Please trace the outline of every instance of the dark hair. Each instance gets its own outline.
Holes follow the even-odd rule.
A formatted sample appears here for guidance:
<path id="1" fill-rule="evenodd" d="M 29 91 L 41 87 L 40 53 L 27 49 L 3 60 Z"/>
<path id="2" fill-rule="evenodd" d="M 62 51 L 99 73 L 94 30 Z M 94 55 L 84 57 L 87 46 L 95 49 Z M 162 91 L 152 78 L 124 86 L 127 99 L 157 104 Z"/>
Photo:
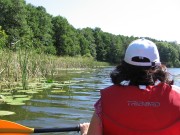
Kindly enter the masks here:
<path id="1" fill-rule="evenodd" d="M 169 79 L 169 75 L 170 75 L 167 71 L 167 69 L 165 65 L 158 66 L 154 67 L 150 67 L 134 66 L 127 63 L 123 61 L 121 65 L 119 65 L 112 71 L 110 75 L 111 79 L 114 84 L 120 84 L 124 81 L 130 81 L 129 85 L 137 85 L 135 86 L 142 85 L 154 85 L 156 80 L 158 80 L 164 83 L 171 84 L 173 83 L 173 81 Z"/>

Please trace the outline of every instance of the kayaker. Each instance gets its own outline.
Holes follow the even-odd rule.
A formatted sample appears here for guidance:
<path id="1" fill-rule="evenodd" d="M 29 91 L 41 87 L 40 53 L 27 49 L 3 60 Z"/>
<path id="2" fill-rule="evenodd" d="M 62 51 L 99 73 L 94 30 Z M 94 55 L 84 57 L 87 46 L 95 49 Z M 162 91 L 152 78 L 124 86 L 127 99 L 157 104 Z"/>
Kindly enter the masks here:
<path id="1" fill-rule="evenodd" d="M 161 64 L 158 50 L 156 46 L 152 41 L 145 39 L 137 39 L 130 44 L 127 49 L 125 55 L 124 59 L 121 64 L 116 67 L 110 74 L 111 79 L 114 85 L 106 88 L 100 91 L 101 95 L 100 99 L 96 102 L 95 107 L 95 111 L 92 117 L 90 124 L 86 123 L 80 124 L 81 132 L 82 135 L 180 135 L 180 87 L 172 85 L 173 80 L 170 79 L 170 73 L 168 73 L 166 66 Z"/>

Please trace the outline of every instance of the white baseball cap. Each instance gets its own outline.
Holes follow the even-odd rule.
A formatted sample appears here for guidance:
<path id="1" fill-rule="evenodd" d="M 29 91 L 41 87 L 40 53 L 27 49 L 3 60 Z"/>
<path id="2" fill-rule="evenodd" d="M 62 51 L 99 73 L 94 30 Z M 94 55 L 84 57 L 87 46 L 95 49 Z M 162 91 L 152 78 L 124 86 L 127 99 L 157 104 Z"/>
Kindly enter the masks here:
<path id="1" fill-rule="evenodd" d="M 156 66 L 161 65 L 159 54 L 157 47 L 153 42 L 143 38 L 142 39 L 138 39 L 132 42 L 128 47 L 126 51 L 124 61 L 129 64 L 137 66 Z"/>

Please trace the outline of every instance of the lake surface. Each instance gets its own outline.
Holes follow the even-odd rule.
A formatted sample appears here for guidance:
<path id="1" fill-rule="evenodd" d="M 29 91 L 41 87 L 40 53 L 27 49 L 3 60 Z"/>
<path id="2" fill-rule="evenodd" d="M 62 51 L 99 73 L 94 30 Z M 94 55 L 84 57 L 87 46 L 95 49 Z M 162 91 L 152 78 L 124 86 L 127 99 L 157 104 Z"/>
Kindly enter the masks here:
<path id="1" fill-rule="evenodd" d="M 26 126 L 34 128 L 50 128 L 63 127 L 76 126 L 80 123 L 85 122 L 89 122 L 91 118 L 94 109 L 93 104 L 98 100 L 99 96 L 99 91 L 104 88 L 113 84 L 110 82 L 109 73 L 113 70 L 112 66 L 107 68 L 102 68 L 94 70 L 86 71 L 63 71 L 63 77 L 56 76 L 54 80 L 61 81 L 70 81 L 74 83 L 70 84 L 64 85 L 59 88 L 47 89 L 35 94 L 31 94 L 31 99 L 26 101 L 24 105 L 19 105 L 19 106 L 3 104 L 0 105 L 0 110 L 12 111 L 16 113 L 15 115 L 4 116 L 0 116 L 2 120 L 3 119 L 19 123 Z M 180 68 L 168 68 L 169 72 L 173 75 L 176 85 L 180 86 Z M 43 133 L 46 135 L 54 135 L 58 134 L 67 135 L 79 135 L 75 132 L 71 132 L 69 133 Z M 59 90 L 63 90 L 60 93 Z"/>

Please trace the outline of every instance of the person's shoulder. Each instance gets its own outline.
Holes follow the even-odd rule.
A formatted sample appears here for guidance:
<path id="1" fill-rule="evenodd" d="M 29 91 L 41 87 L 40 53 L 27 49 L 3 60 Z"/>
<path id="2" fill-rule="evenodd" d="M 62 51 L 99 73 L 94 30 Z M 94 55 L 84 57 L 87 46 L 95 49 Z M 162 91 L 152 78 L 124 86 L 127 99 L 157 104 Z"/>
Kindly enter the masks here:
<path id="1" fill-rule="evenodd" d="M 121 85 L 112 85 L 103 89 L 104 90 L 108 90 L 115 89 L 121 87 Z"/>
<path id="2" fill-rule="evenodd" d="M 180 94 L 180 87 L 176 85 L 170 85 L 172 86 L 172 90 L 178 94 Z"/>
<path id="3" fill-rule="evenodd" d="M 110 86 L 105 88 L 101 90 L 101 94 L 103 92 L 106 92 L 118 89 L 121 85 L 112 85 Z"/>
<path id="4" fill-rule="evenodd" d="M 155 85 L 155 89 L 156 88 L 163 90 L 165 92 L 171 92 L 171 91 L 175 92 L 180 93 L 180 87 L 179 87 L 176 85 L 172 85 L 165 83 L 160 83 L 157 85 Z"/>
<path id="5" fill-rule="evenodd" d="M 172 88 L 169 95 L 169 100 L 175 105 L 180 107 L 180 87 L 179 87 L 175 85 L 171 85 L 172 87 Z"/>

